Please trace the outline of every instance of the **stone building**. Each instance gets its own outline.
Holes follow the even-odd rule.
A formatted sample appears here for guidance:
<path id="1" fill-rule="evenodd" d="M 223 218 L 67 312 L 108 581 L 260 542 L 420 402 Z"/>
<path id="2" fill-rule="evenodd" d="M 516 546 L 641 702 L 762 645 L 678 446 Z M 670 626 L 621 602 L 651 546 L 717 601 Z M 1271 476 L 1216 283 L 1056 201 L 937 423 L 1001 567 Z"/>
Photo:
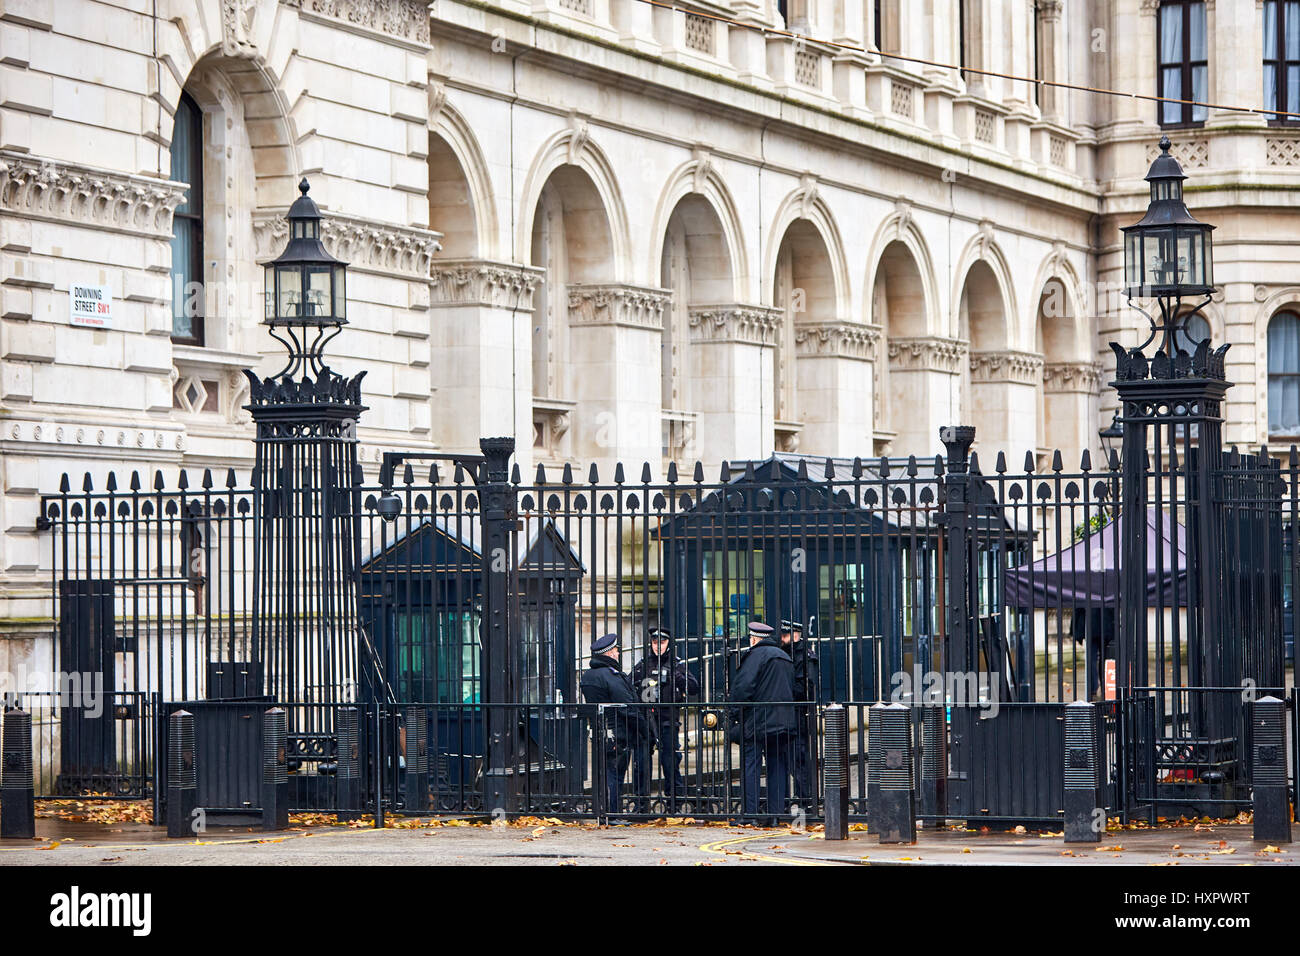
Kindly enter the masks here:
<path id="1" fill-rule="evenodd" d="M 304 174 L 327 217 L 326 244 L 350 265 L 350 324 L 331 351 L 340 372 L 367 370 L 360 453 L 372 475 L 383 449 L 473 450 L 480 435 L 516 435 L 520 464 L 706 462 L 793 450 L 822 455 L 935 454 L 941 424 L 974 423 L 980 455 L 1062 452 L 1071 466 L 1111 416 L 1109 340 L 1137 344 L 1142 319 L 1119 302 L 1120 226 L 1138 219 L 1148 200 L 1143 178 L 1163 126 L 1186 170 L 1193 213 L 1215 224 L 1218 294 L 1197 331 L 1231 343 L 1227 441 L 1283 449 L 1300 430 L 1300 292 L 1295 215 L 1300 165 L 1300 28 L 1275 0 L 684 0 L 674 8 L 633 0 L 91 0 L 0 0 L 0 603 L 10 631 L 39 616 L 41 543 L 33 528 L 39 493 L 56 490 L 61 473 L 248 467 L 252 454 L 242 367 L 272 371 L 278 348 L 260 325 L 263 263 L 285 240 L 284 214 Z M 1110 96 L 1026 82 L 1025 77 L 1142 94 Z M 1283 118 L 1233 108 L 1294 110 Z M 1223 106 L 1154 102 L 1157 95 Z"/>

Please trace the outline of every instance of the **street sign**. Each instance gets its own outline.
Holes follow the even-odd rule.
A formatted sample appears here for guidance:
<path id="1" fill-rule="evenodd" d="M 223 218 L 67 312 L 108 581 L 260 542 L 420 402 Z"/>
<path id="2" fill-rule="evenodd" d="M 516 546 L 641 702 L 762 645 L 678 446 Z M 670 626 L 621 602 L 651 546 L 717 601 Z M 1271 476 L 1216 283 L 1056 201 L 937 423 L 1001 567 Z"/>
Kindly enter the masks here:
<path id="1" fill-rule="evenodd" d="M 73 283 L 69 285 L 70 324 L 99 329 L 112 328 L 112 291 L 110 286 Z"/>

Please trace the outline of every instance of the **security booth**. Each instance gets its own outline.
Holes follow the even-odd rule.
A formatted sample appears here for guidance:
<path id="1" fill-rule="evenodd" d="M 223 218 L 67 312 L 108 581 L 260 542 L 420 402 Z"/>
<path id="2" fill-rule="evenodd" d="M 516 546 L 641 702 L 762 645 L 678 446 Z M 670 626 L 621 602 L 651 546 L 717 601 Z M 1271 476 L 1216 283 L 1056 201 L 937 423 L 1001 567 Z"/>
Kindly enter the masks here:
<path id="1" fill-rule="evenodd" d="M 725 699 L 730 674 L 746 645 L 745 626 L 750 620 L 800 622 L 820 661 L 819 700 L 875 701 L 890 696 L 892 675 L 912 672 L 917 661 L 939 665 L 939 642 L 943 634 L 943 532 L 940 499 L 941 476 L 934 461 L 882 460 L 874 470 L 856 461 L 777 454 L 763 461 L 729 464 L 719 486 L 703 486 L 696 501 L 689 485 L 682 486 L 679 509 L 653 532 L 664 548 L 664 617 L 681 640 L 681 651 L 700 678 L 703 694 Z M 991 488 L 976 479 L 973 507 L 994 533 L 978 535 L 979 559 L 991 568 L 1006 562 L 1005 552 L 1024 545 L 996 503 Z M 988 629 L 989 655 L 1006 643 L 998 621 Z"/>
<path id="2" fill-rule="evenodd" d="M 435 793 L 460 791 L 458 802 L 478 788 L 484 768 L 485 742 L 483 623 L 485 568 L 477 513 L 397 520 L 393 535 L 362 562 L 359 612 L 372 666 L 362 667 L 361 698 L 419 705 L 429 710 L 428 747 L 431 783 Z M 585 567 L 549 518 L 529 517 L 521 520 L 508 561 L 510 592 L 510 629 L 517 657 L 519 717 L 528 773 L 549 778 L 531 782 L 534 789 L 581 791 L 585 755 L 581 723 L 565 719 L 562 706 L 578 699 L 574 664 L 577 596 Z"/>

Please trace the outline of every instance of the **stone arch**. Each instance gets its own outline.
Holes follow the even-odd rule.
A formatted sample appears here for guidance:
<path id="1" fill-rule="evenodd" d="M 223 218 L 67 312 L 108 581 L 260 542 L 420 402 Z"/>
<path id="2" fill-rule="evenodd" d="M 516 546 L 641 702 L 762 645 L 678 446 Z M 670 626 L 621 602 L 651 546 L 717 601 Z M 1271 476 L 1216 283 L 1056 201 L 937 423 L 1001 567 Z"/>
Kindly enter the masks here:
<path id="1" fill-rule="evenodd" d="M 933 317 L 937 314 L 938 300 L 933 263 L 926 241 L 916 226 L 906 203 L 900 203 L 899 208 L 885 218 L 874 237 L 868 254 L 864 301 L 868 322 L 878 326 L 883 324 L 876 313 L 874 295 L 885 254 L 896 243 L 893 252 L 897 255 L 905 252 L 915 272 L 914 280 L 920 291 L 920 307 L 917 312 L 922 322 L 906 334 L 920 335 L 943 334 L 941 330 L 934 328 Z M 894 258 L 892 264 L 904 263 L 906 259 Z"/>
<path id="2" fill-rule="evenodd" d="M 680 211 L 683 201 L 693 196 L 709 209 L 716 222 L 728 262 L 730 288 L 710 301 L 717 303 L 745 301 L 751 278 L 739 217 L 732 195 L 708 158 L 696 158 L 678 168 L 670 177 L 655 209 L 649 275 L 660 275 L 664 247 L 670 220 Z"/>
<path id="3" fill-rule="evenodd" d="M 563 166 L 582 173 L 589 181 L 599 202 L 587 205 L 594 223 L 597 207 L 603 225 L 608 266 L 602 279 L 627 281 L 631 269 L 629 232 L 625 207 L 613 168 L 604 152 L 590 140 L 586 124 L 560 131 L 545 142 L 528 173 L 523 186 L 521 209 L 515 240 L 517 255 L 531 249 L 534 232 L 534 220 L 544 188 Z"/>
<path id="4" fill-rule="evenodd" d="M 761 279 L 765 286 L 769 301 L 776 305 L 774 279 L 782 245 L 792 225 L 798 220 L 804 220 L 815 232 L 825 250 L 829 285 L 821 300 L 827 307 L 826 322 L 848 316 L 850 297 L 843 241 L 837 225 L 814 180 L 806 176 L 801 186 L 783 200 L 773 220 Z"/>
<path id="5" fill-rule="evenodd" d="M 429 184 L 430 228 L 444 234 L 440 258 L 496 258 L 499 246 L 498 222 L 488 168 L 480 146 L 470 125 L 456 108 L 443 101 L 434 116 L 429 131 Z"/>
<path id="6" fill-rule="evenodd" d="M 1255 443 L 1263 443 L 1269 439 L 1268 374 L 1268 338 L 1270 322 L 1281 312 L 1288 311 L 1300 313 L 1300 286 L 1291 286 L 1271 289 L 1265 286 L 1256 286 L 1254 298 L 1260 304 L 1255 316 L 1253 329 L 1254 357 L 1255 420 L 1256 424 Z M 1210 315 L 1211 327 L 1217 342 L 1225 341 L 1222 323 L 1216 321 L 1217 316 Z M 1288 437 L 1285 442 L 1289 444 L 1293 440 Z"/>
<path id="7" fill-rule="evenodd" d="M 967 243 L 958 259 L 951 292 L 952 314 L 950 321 L 950 334 L 970 341 L 972 350 L 977 349 L 974 340 L 967 335 L 970 315 L 962 312 L 972 304 L 990 315 L 996 307 L 1002 314 L 1002 328 L 998 330 L 985 329 L 993 333 L 988 340 L 997 343 L 996 347 L 1025 349 L 1032 344 L 1031 331 L 1016 320 L 1019 315 L 1011 273 L 1005 256 L 993 237 L 991 224 L 984 222 L 978 233 Z M 963 302 L 963 298 L 967 292 L 995 293 L 996 298 L 991 297 L 977 303 Z M 977 277 L 977 288 L 969 289 L 972 273 Z"/>

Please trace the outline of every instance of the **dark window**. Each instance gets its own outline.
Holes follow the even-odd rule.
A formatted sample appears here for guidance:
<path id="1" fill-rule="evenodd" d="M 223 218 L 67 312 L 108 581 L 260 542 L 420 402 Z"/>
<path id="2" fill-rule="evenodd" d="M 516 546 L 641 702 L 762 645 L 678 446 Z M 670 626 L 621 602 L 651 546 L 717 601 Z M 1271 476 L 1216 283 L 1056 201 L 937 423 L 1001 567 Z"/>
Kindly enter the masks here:
<path id="1" fill-rule="evenodd" d="M 179 343 L 202 345 L 204 340 L 203 245 L 203 156 L 202 113 L 196 102 L 183 92 L 176 112 L 171 151 L 170 179 L 189 184 L 184 201 L 174 213 L 172 248 L 173 340 Z"/>
<path id="2" fill-rule="evenodd" d="M 1289 310 L 1277 314 L 1270 320 L 1267 339 L 1268 399 L 1268 428 L 1270 435 L 1289 436 L 1300 436 L 1300 315 Z"/>
<path id="3" fill-rule="evenodd" d="M 1157 95 L 1168 100 L 1181 100 L 1190 102 L 1158 102 L 1158 113 L 1160 126 L 1184 126 L 1202 123 L 1206 119 L 1207 81 L 1208 71 L 1205 3 L 1201 0 L 1166 0 L 1160 4 L 1158 22 L 1158 56 Z"/>
<path id="4" fill-rule="evenodd" d="M 1263 14 L 1263 51 L 1264 107 L 1268 109 L 1300 114 L 1300 3 L 1295 0 L 1265 0 Z M 1300 123 L 1300 116 L 1281 116 L 1274 114 L 1269 121 L 1276 123 Z"/>
<path id="5" fill-rule="evenodd" d="M 1033 73 L 1035 80 L 1042 80 L 1041 53 L 1040 49 L 1041 31 L 1040 10 L 1039 3 L 1035 0 L 1032 6 Z M 1041 83 L 1034 83 L 1033 88 L 1034 104 L 1041 106 Z"/>
<path id="6" fill-rule="evenodd" d="M 883 6 L 884 0 L 873 0 L 873 33 L 872 38 L 876 51 L 882 51 L 884 46 L 883 39 Z"/>

